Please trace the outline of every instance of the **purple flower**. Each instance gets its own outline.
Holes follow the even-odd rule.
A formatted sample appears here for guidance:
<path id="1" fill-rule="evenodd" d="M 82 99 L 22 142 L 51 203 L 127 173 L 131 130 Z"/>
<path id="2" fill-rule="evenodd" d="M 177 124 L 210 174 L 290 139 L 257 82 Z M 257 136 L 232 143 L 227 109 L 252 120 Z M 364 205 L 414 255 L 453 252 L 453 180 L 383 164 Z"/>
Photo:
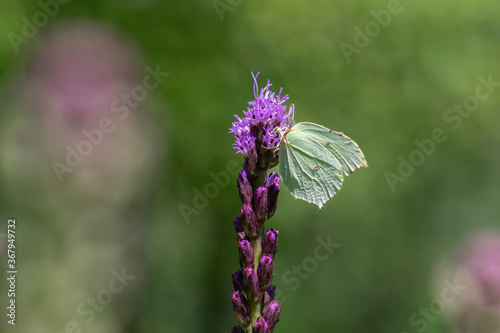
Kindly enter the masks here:
<path id="1" fill-rule="evenodd" d="M 233 133 L 235 138 L 235 149 L 245 157 L 245 161 L 249 163 L 248 167 L 251 174 L 255 172 L 255 166 L 254 162 L 265 154 L 269 155 L 266 159 L 268 160 L 264 168 L 268 168 L 271 165 L 276 165 L 278 154 L 276 150 L 278 146 L 280 139 L 279 135 L 275 129 L 279 127 L 283 132 L 286 128 L 287 120 L 290 113 L 286 113 L 286 106 L 282 105 L 289 99 L 288 95 L 282 96 L 282 88 L 277 95 L 269 89 L 272 86 L 269 80 L 266 87 L 261 89 L 259 95 L 258 92 L 257 76 L 252 73 L 254 80 L 254 94 L 255 100 L 248 103 L 249 107 L 243 113 L 245 117 L 241 118 L 235 114 L 236 121 L 232 123 L 230 133 Z"/>
<path id="2" fill-rule="evenodd" d="M 274 214 L 276 209 L 279 191 L 279 176 L 274 172 L 270 174 L 266 171 L 278 164 L 279 160 L 278 150 L 280 141 L 278 128 L 285 132 L 289 115 L 293 110 L 286 114 L 287 107 L 283 105 L 288 99 L 288 95 L 282 96 L 282 89 L 277 95 L 269 89 L 271 85 L 268 81 L 267 86 L 259 91 L 257 84 L 257 75 L 252 74 L 254 78 L 254 94 L 255 100 L 250 102 L 243 119 L 236 115 L 236 120 L 229 132 L 234 134 L 236 152 L 242 154 L 245 160 L 237 181 L 238 193 L 243 204 L 239 217 L 235 219 L 234 224 L 237 235 L 241 269 L 232 274 L 235 292 L 233 296 L 233 306 L 241 326 L 233 326 L 233 332 L 241 332 L 243 327 L 256 333 L 271 333 L 279 317 L 280 308 L 274 302 L 275 286 L 270 286 L 273 276 L 273 260 L 276 249 L 278 232 L 272 228 L 264 234 L 264 222 Z M 258 259 L 258 266 L 254 263 Z"/>

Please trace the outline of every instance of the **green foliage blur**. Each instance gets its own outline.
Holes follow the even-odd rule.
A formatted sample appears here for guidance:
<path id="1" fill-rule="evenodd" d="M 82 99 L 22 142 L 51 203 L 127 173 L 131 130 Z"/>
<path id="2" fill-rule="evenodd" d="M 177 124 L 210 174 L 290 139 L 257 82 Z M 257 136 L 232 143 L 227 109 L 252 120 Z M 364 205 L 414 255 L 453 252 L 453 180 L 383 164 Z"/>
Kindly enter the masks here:
<path id="1" fill-rule="evenodd" d="M 355 42 L 356 27 L 362 30 L 390 1 L 274 1 L 252 0 L 234 6 L 227 0 L 220 0 L 232 9 L 218 13 L 211 0 L 175 1 L 90 0 L 65 3 L 47 26 L 63 20 L 84 19 L 110 24 L 134 41 L 150 67 L 159 66 L 171 74 L 153 94 L 163 103 L 145 114 L 158 133 L 151 145 L 160 148 L 153 168 L 133 181 L 149 183 L 131 204 L 104 207 L 141 220 L 141 229 L 118 230 L 134 236 L 136 247 L 120 243 L 108 251 L 124 251 L 124 256 L 138 263 L 140 279 L 134 289 L 96 314 L 106 323 L 97 327 L 94 322 L 84 326 L 82 332 L 114 332 L 227 333 L 236 322 L 230 299 L 232 288 L 230 274 L 239 267 L 233 220 L 239 214 L 240 204 L 235 184 L 237 173 L 230 167 L 242 164 L 242 157 L 234 153 L 232 136 L 228 132 L 235 114 L 240 115 L 253 96 L 251 72 L 260 72 L 260 87 L 270 79 L 274 88 L 290 95 L 297 121 L 310 121 L 347 134 L 362 147 L 370 168 L 358 170 L 345 181 L 343 189 L 322 209 L 295 199 L 282 186 L 277 213 L 266 225 L 280 230 L 274 282 L 283 294 L 281 319 L 274 332 L 417 332 L 420 327 L 410 324 L 409 317 L 438 296 L 443 284 L 436 272 L 442 263 L 456 257 L 468 236 L 482 230 L 500 228 L 500 111 L 500 86 L 495 86 L 473 112 L 446 113 L 475 93 L 480 76 L 500 83 L 500 4 L 496 1 L 447 1 L 401 0 L 399 13 L 390 16 L 390 22 Z M 107 283 L 112 264 L 82 292 L 86 271 L 77 269 L 89 245 L 80 241 L 82 255 L 65 257 L 70 221 L 58 215 L 58 205 L 40 207 L 35 196 L 22 201 L 11 198 L 16 190 L 28 192 L 38 184 L 2 187 L 1 200 L 2 229 L 7 217 L 19 216 L 18 259 L 20 263 L 19 291 L 44 308 L 24 310 L 21 302 L 18 308 L 18 327 L 7 325 L 2 311 L 1 332 L 28 332 L 17 328 L 31 322 L 43 333 L 62 332 L 68 320 L 79 320 L 74 311 L 80 302 Z M 21 45 L 17 55 L 7 37 L 8 32 L 21 33 L 23 15 L 29 18 L 41 8 L 35 0 L 0 3 L 0 71 L 4 87 L 23 66 L 23 59 L 30 45 Z M 113 224 L 99 214 L 99 221 L 90 222 L 102 244 L 116 240 Z M 452 321 L 446 310 L 425 324 L 425 333 L 452 332 Z M 320 237 L 341 244 L 326 260 L 311 264 Z M 195 196 L 222 173 L 231 177 L 229 185 L 216 186 L 216 194 L 201 203 Z M 436 128 L 442 129 L 447 138 L 425 155 L 414 141 L 429 142 Z M 7 121 L 15 109 L 2 107 L 0 119 Z M 62 306 L 69 309 L 70 318 L 53 315 Z M 348 56 L 342 51 L 341 42 L 357 49 Z M 6 305 L 5 284 L 0 284 L 2 310 Z M 45 259 L 60 267 L 57 271 L 43 265 Z M 87 205 L 76 198 L 78 210 L 85 211 Z M 2 170 L 2 185 L 9 181 L 9 174 Z M 36 276 L 45 269 L 51 271 L 44 275 L 47 283 Z M 6 257 L 3 253 L 0 274 L 4 274 Z M 408 167 L 411 155 L 420 165 Z M 69 301 L 64 295 L 73 291 L 76 296 Z M 106 256 L 106 246 L 102 246 L 98 255 Z M 179 210 L 189 205 L 192 214 Z"/>

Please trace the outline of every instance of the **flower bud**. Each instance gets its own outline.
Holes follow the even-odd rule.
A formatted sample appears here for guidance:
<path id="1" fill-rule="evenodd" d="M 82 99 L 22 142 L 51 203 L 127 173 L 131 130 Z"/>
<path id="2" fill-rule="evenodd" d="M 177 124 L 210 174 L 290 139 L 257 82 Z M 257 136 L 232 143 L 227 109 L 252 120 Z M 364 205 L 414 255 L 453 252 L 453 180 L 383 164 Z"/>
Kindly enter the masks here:
<path id="1" fill-rule="evenodd" d="M 242 240 L 245 239 L 246 235 L 244 230 L 242 222 L 241 217 L 236 217 L 234 221 L 234 224 L 238 240 Z"/>
<path id="2" fill-rule="evenodd" d="M 233 326 L 232 329 L 231 333 L 245 333 L 245 332 L 242 327 L 238 325 L 239 326 Z"/>
<path id="3" fill-rule="evenodd" d="M 255 238 L 258 234 L 258 229 L 257 220 L 255 214 L 250 205 L 244 204 L 241 210 L 241 215 L 245 231 L 248 237 Z"/>
<path id="4" fill-rule="evenodd" d="M 257 273 L 260 284 L 262 289 L 265 290 L 270 286 L 273 275 L 273 260 L 271 256 L 267 255 L 263 255 L 260 260 L 258 268 L 258 273 Z"/>
<path id="5" fill-rule="evenodd" d="M 253 196 L 253 190 L 248 180 L 247 174 L 245 170 L 241 170 L 237 181 L 237 185 L 240 198 L 243 204 L 251 205 L 252 204 Z"/>
<path id="6" fill-rule="evenodd" d="M 245 163 L 248 171 L 250 175 L 254 175 L 255 173 L 258 159 L 258 155 L 256 150 L 255 143 L 248 148 L 247 154 L 248 152 L 248 157 L 245 158 Z"/>
<path id="7" fill-rule="evenodd" d="M 276 287 L 277 286 L 273 285 L 269 287 L 269 288 L 264 294 L 262 302 L 262 309 L 265 310 L 274 299 L 275 297 L 275 293 Z"/>
<path id="8" fill-rule="evenodd" d="M 268 189 L 268 218 L 269 218 L 273 216 L 277 206 L 278 197 L 280 188 L 279 183 L 280 178 L 276 172 L 272 173 L 266 177 L 266 186 Z"/>
<path id="9" fill-rule="evenodd" d="M 276 249 L 278 237 L 279 232 L 277 230 L 270 228 L 266 233 L 263 238 L 262 247 L 263 254 L 267 254 L 274 258 L 274 255 L 276 251 Z"/>
<path id="10" fill-rule="evenodd" d="M 255 206 L 255 210 L 256 218 L 261 222 L 265 221 L 267 219 L 268 211 L 268 189 L 265 187 L 260 187 L 256 189 Z"/>
<path id="11" fill-rule="evenodd" d="M 264 319 L 266 320 L 269 325 L 270 332 L 271 331 L 273 331 L 275 326 L 279 320 L 279 318 L 281 311 L 281 305 L 280 303 L 276 301 L 272 301 L 266 309 L 264 310 L 263 315 Z"/>
<path id="12" fill-rule="evenodd" d="M 243 326 L 245 326 L 249 324 L 251 319 L 250 318 L 250 309 L 249 304 L 242 291 L 235 291 L 232 295 L 233 309 L 238 319 Z"/>
<path id="13" fill-rule="evenodd" d="M 254 267 L 254 254 L 253 249 L 251 243 L 247 240 L 242 240 L 238 242 L 240 263 L 243 268 L 250 267 Z"/>
<path id="14" fill-rule="evenodd" d="M 253 332 L 256 333 L 269 333 L 270 331 L 268 323 L 261 317 L 259 317 L 256 322 L 253 328 Z"/>
<path id="15" fill-rule="evenodd" d="M 244 291 L 243 277 L 243 273 L 241 270 L 237 270 L 232 274 L 233 286 L 234 290 L 237 291 Z"/>
<path id="16" fill-rule="evenodd" d="M 243 280 L 247 288 L 247 294 L 249 299 L 252 298 L 256 301 L 259 299 L 261 293 L 260 289 L 259 280 L 256 273 L 255 273 L 254 269 L 249 267 L 249 268 L 244 269 L 243 274 Z"/>

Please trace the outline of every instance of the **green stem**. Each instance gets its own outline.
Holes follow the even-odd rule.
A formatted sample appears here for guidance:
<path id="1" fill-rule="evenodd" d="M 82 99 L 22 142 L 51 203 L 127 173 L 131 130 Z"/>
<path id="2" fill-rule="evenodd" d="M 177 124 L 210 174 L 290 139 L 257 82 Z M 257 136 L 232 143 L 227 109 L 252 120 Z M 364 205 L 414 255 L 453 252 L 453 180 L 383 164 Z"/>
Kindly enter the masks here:
<path id="1" fill-rule="evenodd" d="M 254 268 L 255 272 L 257 272 L 259 264 L 262 254 L 262 240 L 264 232 L 264 221 L 262 221 L 262 228 L 256 238 L 251 241 L 254 255 Z M 261 315 L 261 311 L 262 295 L 257 301 L 249 300 L 250 306 L 251 326 L 246 329 L 247 333 L 253 333 L 253 327 L 258 319 Z M 266 170 L 262 170 L 258 174 L 252 187 L 253 187 L 254 195 L 257 188 L 265 184 L 266 174 Z"/>
<path id="2" fill-rule="evenodd" d="M 247 330 L 247 333 L 251 333 L 255 324 L 257 320 L 261 315 L 261 297 L 256 301 L 252 300 L 254 299 L 249 300 L 250 305 L 251 317 L 251 325 L 250 330 Z M 262 232 L 260 232 L 256 239 L 252 240 L 252 244 L 254 255 L 254 269 L 256 273 L 258 268 L 258 267 L 262 253 Z"/>
<path id="3" fill-rule="evenodd" d="M 257 272 L 258 266 L 261 258 L 262 252 L 262 248 L 261 244 L 262 242 L 262 238 L 260 234 L 255 240 L 252 240 L 252 244 L 254 255 L 254 262 L 255 272 Z"/>
<path id="4" fill-rule="evenodd" d="M 255 185 L 254 191 L 259 187 L 264 185 L 265 183 L 267 173 L 268 172 L 264 171 L 259 174 L 259 175 L 256 186 Z"/>
<path id="5" fill-rule="evenodd" d="M 252 323 L 252 327 L 254 326 L 257 320 L 261 315 L 261 302 L 259 298 L 259 300 L 255 305 L 254 303 L 254 307 L 252 310 L 251 317 Z"/>

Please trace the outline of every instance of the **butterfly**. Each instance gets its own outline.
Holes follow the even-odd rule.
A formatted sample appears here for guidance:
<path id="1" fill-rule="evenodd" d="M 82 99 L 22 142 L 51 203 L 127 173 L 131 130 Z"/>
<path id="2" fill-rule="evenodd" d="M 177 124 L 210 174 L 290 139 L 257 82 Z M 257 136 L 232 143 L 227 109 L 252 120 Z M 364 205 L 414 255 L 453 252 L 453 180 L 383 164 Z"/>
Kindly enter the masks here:
<path id="1" fill-rule="evenodd" d="M 288 122 L 287 128 L 284 132 L 277 128 L 281 138 L 279 148 L 279 167 L 281 178 L 294 197 L 315 204 L 321 209 L 327 201 L 339 191 L 345 178 L 354 171 L 362 167 L 368 167 L 364 154 L 356 143 L 342 132 L 337 132 L 320 125 L 309 122 L 294 123 L 293 116 Z"/>

